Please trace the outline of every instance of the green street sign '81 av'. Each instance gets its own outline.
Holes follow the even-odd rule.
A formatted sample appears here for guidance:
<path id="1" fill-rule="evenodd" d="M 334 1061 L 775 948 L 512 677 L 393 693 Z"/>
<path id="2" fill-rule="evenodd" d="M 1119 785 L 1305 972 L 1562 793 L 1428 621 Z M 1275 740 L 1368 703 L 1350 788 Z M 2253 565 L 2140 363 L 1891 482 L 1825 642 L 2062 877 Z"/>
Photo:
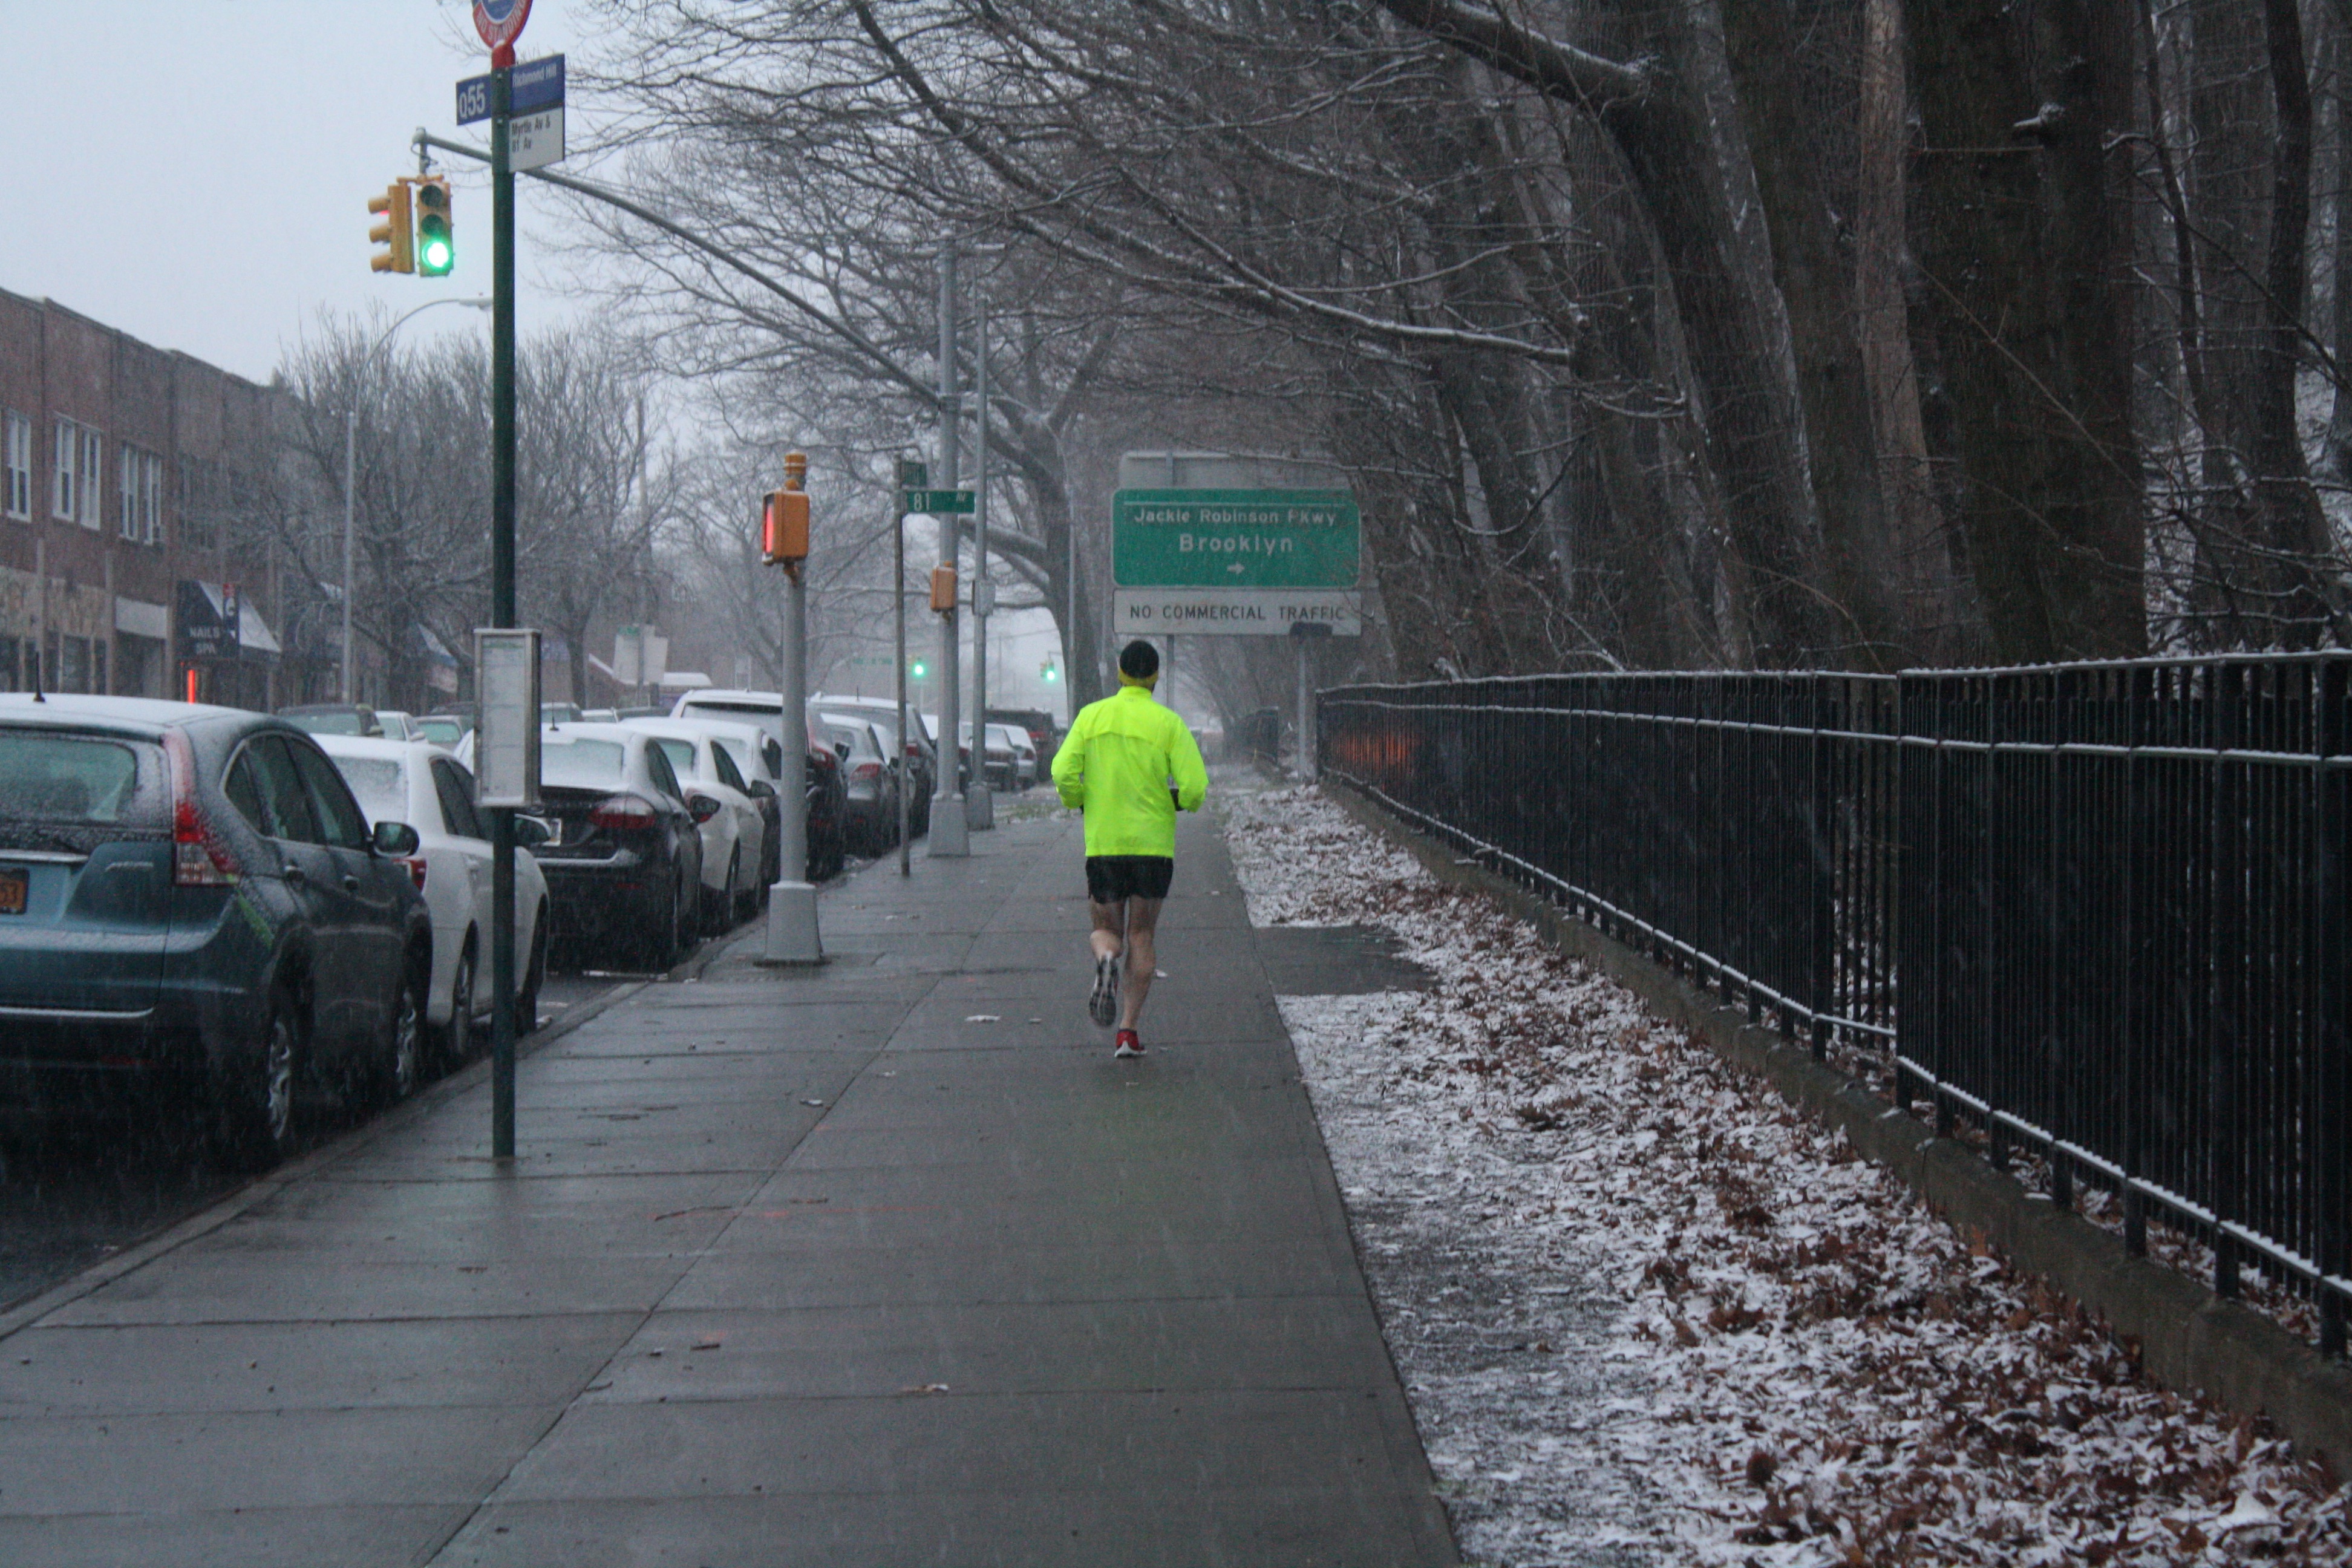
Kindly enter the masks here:
<path id="1" fill-rule="evenodd" d="M 1114 495 L 1113 581 L 1120 587 L 1355 588 L 1360 581 L 1360 515 L 1351 492 L 1335 489 L 1121 489 Z"/>

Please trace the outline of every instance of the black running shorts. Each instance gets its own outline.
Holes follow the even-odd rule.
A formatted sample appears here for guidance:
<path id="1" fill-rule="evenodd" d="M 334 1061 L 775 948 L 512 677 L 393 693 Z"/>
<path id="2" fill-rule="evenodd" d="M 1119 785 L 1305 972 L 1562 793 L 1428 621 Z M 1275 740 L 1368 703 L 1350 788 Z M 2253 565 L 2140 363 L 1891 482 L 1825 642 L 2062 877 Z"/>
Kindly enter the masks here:
<path id="1" fill-rule="evenodd" d="M 1120 855 L 1087 857 L 1085 863 L 1089 897 L 1095 903 L 1119 904 L 1130 898 L 1163 900 L 1169 892 L 1173 872 L 1173 858 L 1150 856 Z"/>

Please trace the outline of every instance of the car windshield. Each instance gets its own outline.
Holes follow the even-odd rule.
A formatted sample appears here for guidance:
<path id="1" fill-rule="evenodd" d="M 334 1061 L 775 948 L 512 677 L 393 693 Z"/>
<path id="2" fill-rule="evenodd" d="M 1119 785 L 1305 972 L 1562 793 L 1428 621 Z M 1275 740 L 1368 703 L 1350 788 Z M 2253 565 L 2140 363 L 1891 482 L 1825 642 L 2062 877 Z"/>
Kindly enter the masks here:
<path id="1" fill-rule="evenodd" d="M 697 776 L 694 743 L 689 741 L 666 737 L 656 737 L 655 742 L 664 753 L 681 780 Z"/>
<path id="2" fill-rule="evenodd" d="M 624 781 L 625 748 L 620 742 L 590 739 L 565 739 L 551 735 L 542 738 L 541 767 L 542 784 L 562 787 L 618 787 Z"/>
<path id="3" fill-rule="evenodd" d="M 372 825 L 379 820 L 408 821 L 408 802 L 404 763 L 397 758 L 334 756 L 333 761 Z"/>
<path id="4" fill-rule="evenodd" d="M 165 818 L 158 787 L 150 791 L 159 798 L 151 805 L 141 801 L 139 789 L 142 752 L 147 755 L 151 781 L 161 782 L 162 757 L 158 747 L 109 738 L 0 729 L 0 821 L 85 825 L 162 826 Z"/>
<path id="5" fill-rule="evenodd" d="M 463 722 L 454 718 L 428 718 L 417 721 L 417 729 L 422 737 L 437 744 L 454 745 L 461 742 L 466 732 Z"/>
<path id="6" fill-rule="evenodd" d="M 281 715 L 287 721 L 310 733 L 354 736 L 362 735 L 363 731 L 361 719 L 357 712 L 345 710 L 318 712 L 291 712 Z"/>
<path id="7" fill-rule="evenodd" d="M 582 718 L 582 710 L 575 703 L 542 703 L 541 710 L 541 721 L 547 723 L 579 721 Z"/>

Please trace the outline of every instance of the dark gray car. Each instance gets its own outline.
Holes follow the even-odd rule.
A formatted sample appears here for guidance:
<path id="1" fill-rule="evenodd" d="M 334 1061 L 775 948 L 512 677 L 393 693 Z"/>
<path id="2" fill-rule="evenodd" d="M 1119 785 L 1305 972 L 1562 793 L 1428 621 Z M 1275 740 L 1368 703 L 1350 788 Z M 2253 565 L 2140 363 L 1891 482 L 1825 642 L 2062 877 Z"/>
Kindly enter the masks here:
<path id="1" fill-rule="evenodd" d="M 306 1088 L 408 1089 L 417 1071 L 431 926 L 404 857 L 418 842 L 412 826 L 386 821 L 373 832 L 334 766 L 303 731 L 276 717 L 227 709 L 126 698 L 0 695 L 0 1068 L 34 1093 L 58 1079 L 162 1081 L 202 1097 L 226 1157 L 256 1169 L 281 1158 L 297 1140 L 297 1098 Z"/>

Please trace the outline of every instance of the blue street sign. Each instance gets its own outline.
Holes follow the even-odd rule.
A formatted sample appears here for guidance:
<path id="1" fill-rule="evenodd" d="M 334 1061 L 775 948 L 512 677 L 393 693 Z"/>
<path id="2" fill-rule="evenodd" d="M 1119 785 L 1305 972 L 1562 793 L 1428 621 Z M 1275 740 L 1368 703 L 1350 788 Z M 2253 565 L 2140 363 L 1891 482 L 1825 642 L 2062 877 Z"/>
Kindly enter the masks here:
<path id="1" fill-rule="evenodd" d="M 515 65 L 511 79 L 511 112 L 518 117 L 565 105 L 565 56 L 556 55 Z M 457 86 L 457 124 L 465 125 L 490 118 L 490 76 L 483 75 L 461 80 Z"/>

